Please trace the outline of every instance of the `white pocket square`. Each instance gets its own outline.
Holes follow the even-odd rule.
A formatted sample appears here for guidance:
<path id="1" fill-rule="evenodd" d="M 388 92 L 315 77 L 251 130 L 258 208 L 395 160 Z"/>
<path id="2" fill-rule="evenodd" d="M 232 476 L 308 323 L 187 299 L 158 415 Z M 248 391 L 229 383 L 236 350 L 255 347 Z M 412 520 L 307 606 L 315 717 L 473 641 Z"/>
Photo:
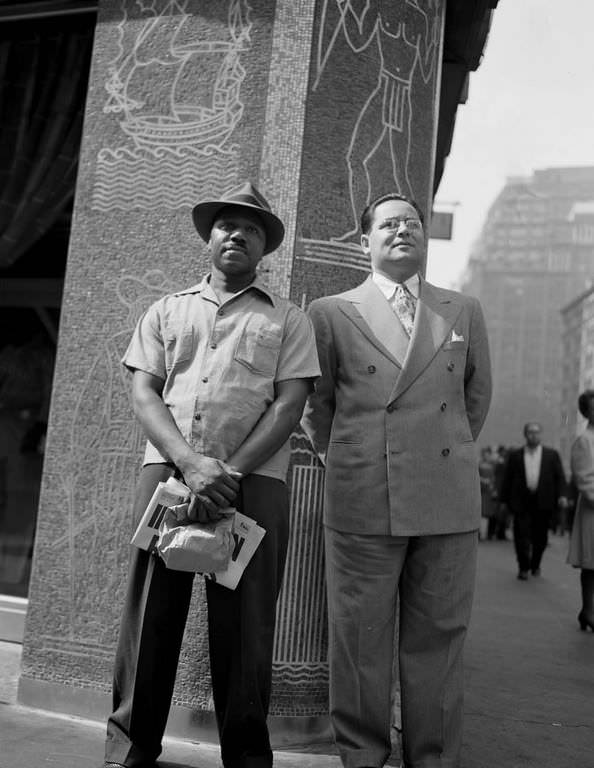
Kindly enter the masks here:
<path id="1" fill-rule="evenodd" d="M 457 334 L 455 330 L 452 330 L 450 341 L 451 342 L 464 342 L 464 338 L 463 334 Z"/>

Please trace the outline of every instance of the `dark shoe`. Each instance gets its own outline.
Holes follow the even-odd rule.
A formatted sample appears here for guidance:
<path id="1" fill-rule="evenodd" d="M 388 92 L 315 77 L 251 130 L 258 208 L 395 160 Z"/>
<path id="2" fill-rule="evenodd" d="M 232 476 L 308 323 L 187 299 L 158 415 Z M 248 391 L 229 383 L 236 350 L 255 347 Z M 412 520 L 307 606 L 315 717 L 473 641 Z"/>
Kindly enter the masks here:
<path id="1" fill-rule="evenodd" d="M 529 576 L 529 575 L 528 571 L 520 570 L 517 577 L 520 580 L 528 580 Z"/>
<path id="2" fill-rule="evenodd" d="M 580 629 L 583 631 L 587 631 L 588 626 L 594 633 L 594 622 L 588 620 L 585 615 L 583 609 L 578 615 L 578 621 L 580 625 Z"/>
<path id="3" fill-rule="evenodd" d="M 541 575 L 541 569 L 539 568 L 535 568 L 531 570 L 532 574 L 532 575 L 536 577 L 540 577 Z"/>

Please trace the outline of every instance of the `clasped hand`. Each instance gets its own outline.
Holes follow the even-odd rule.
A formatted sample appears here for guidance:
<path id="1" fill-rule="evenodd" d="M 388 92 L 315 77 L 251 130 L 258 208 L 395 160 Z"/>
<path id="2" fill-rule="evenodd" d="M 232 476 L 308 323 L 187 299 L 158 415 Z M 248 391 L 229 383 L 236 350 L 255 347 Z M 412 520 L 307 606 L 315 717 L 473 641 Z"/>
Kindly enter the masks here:
<path id="1" fill-rule="evenodd" d="M 181 468 L 185 484 L 192 490 L 192 497 L 188 511 L 188 517 L 191 521 L 206 522 L 215 521 L 223 517 L 223 510 L 231 506 L 236 497 L 239 490 L 239 482 L 243 474 L 221 460 L 195 453 Z"/>

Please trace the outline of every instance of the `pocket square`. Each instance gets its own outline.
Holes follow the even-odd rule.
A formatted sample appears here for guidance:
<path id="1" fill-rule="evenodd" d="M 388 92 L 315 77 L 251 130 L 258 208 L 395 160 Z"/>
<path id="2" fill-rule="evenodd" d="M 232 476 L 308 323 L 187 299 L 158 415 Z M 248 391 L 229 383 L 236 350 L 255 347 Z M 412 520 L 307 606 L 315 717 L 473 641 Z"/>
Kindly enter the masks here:
<path id="1" fill-rule="evenodd" d="M 464 338 L 463 334 L 457 334 L 455 330 L 452 330 L 450 341 L 451 342 L 464 342 Z"/>

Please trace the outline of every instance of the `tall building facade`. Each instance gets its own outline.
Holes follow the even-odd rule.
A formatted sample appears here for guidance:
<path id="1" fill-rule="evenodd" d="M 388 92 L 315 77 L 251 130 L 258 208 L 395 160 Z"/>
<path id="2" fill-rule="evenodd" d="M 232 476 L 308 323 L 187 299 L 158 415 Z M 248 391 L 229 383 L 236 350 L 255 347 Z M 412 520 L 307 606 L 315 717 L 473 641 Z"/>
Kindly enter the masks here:
<path id="1" fill-rule="evenodd" d="M 585 421 L 578 412 L 577 403 L 579 394 L 586 389 L 594 389 L 594 286 L 584 292 L 562 309 L 561 313 L 563 326 L 563 380 L 561 394 L 561 424 L 560 447 L 563 456 L 568 463 L 572 442 L 585 426 Z"/>
<path id="2" fill-rule="evenodd" d="M 531 177 L 510 177 L 488 212 L 482 232 L 471 253 L 465 290 L 479 297 L 484 307 L 490 340 L 494 377 L 494 400 L 482 436 L 484 443 L 512 445 L 521 442 L 523 424 L 531 419 L 543 423 L 546 443 L 559 445 L 562 431 L 563 347 L 561 309 L 586 290 L 594 277 L 594 167 L 537 169 Z"/>

